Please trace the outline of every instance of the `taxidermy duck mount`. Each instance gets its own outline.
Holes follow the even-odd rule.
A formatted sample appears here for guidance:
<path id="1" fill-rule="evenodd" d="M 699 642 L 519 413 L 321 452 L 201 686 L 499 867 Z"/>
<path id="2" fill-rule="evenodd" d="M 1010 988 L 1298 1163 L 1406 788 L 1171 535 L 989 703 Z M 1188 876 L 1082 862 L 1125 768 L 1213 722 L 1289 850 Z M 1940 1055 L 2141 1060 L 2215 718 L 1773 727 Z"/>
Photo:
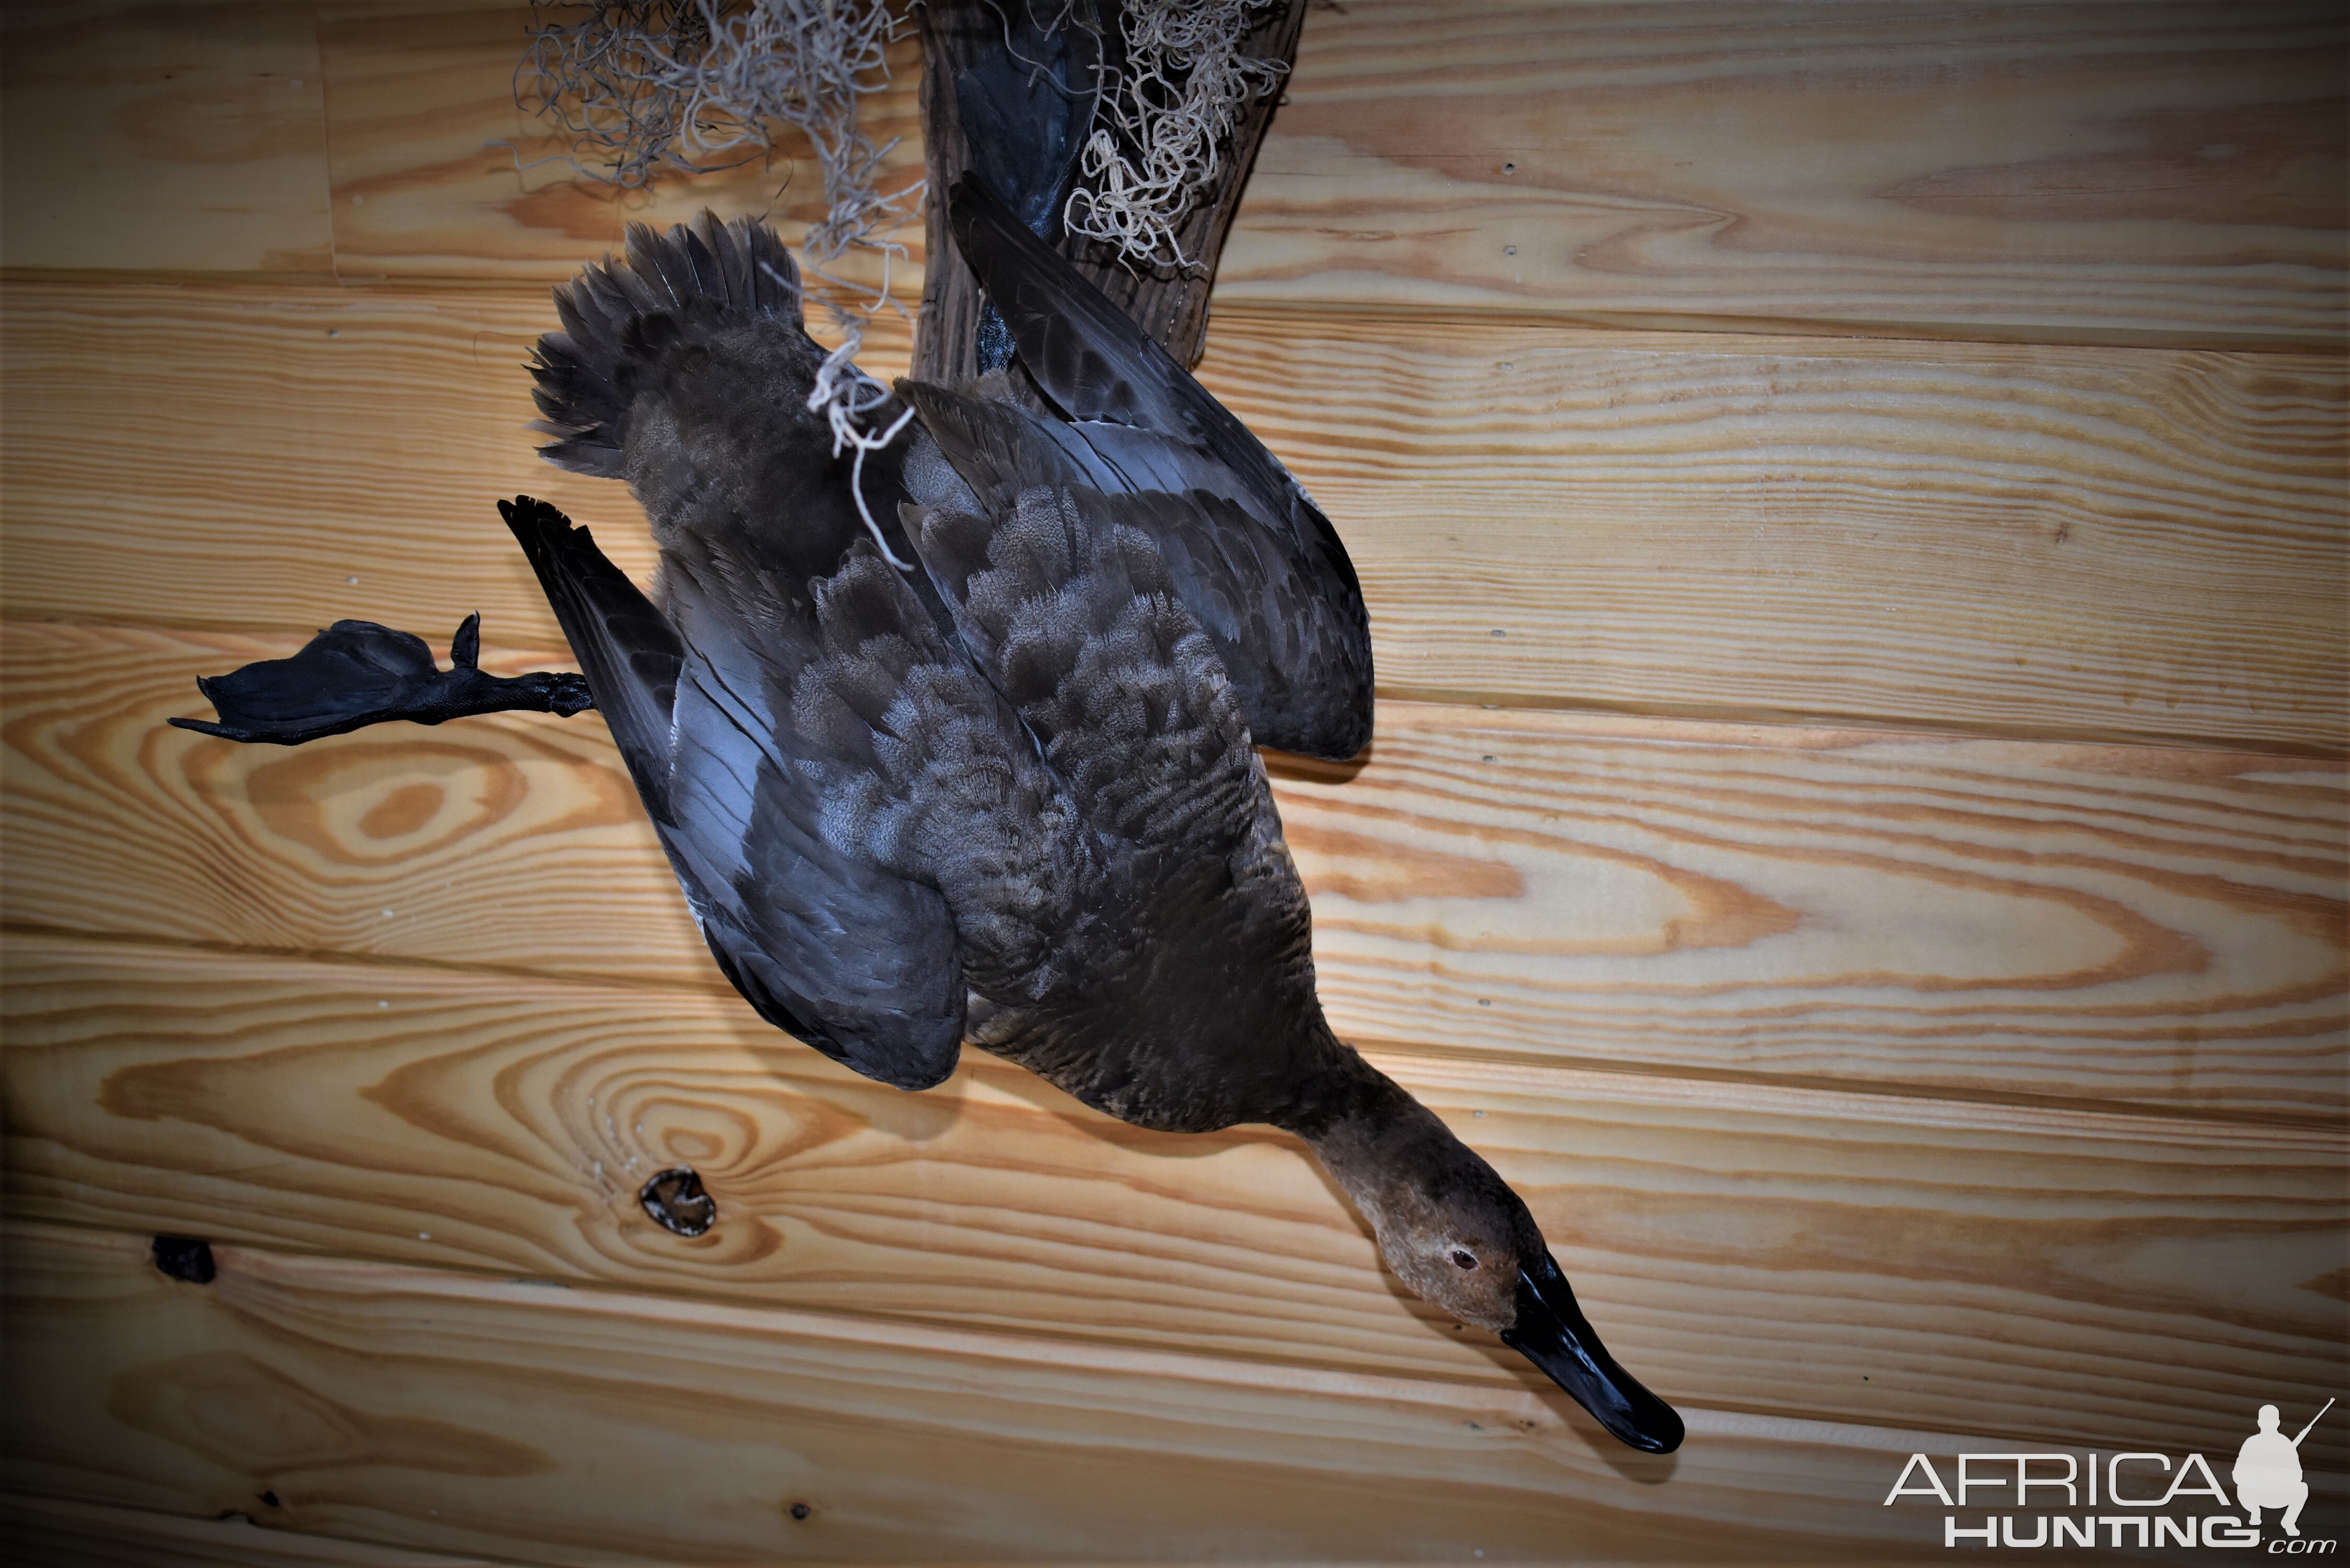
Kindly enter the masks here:
<path id="1" fill-rule="evenodd" d="M 556 509 L 525 496 L 499 504 L 582 669 L 495 681 L 476 669 L 477 623 L 466 620 L 444 672 L 420 639 L 366 622 L 340 621 L 295 656 L 202 681 L 222 722 L 173 721 L 235 740 L 296 743 L 391 719 L 425 722 L 504 710 L 602 713 L 718 965 L 762 1017 L 862 1074 L 912 1091 L 943 1081 L 966 1041 L 1029 1068 L 1096 1109 L 1148 1128 L 1194 1133 L 1265 1122 L 1302 1138 L 1370 1224 L 1386 1263 L 1414 1293 L 1520 1349 L 1626 1444 L 1659 1453 L 1679 1445 L 1683 1423 L 1604 1350 L 1523 1202 L 1478 1154 L 1331 1032 L 1316 999 L 1307 900 L 1287 851 L 1256 745 L 1343 760 L 1370 739 L 1373 682 L 1367 614 L 1336 530 L 1277 460 L 1161 346 L 1196 344 L 1206 281 L 1178 267 L 1100 287 L 1066 254 L 1096 244 L 1061 223 L 1115 26 L 1010 27 L 988 6 L 929 8 L 925 104 L 934 196 L 918 372 L 866 410 L 889 440 L 839 441 L 820 390 L 828 356 L 805 333 L 799 272 L 772 231 L 749 221 L 630 232 L 625 258 L 589 267 L 555 296 L 562 329 L 541 337 L 533 371 L 551 462 L 626 481 L 650 522 L 661 563 L 650 597 Z M 1191 253 L 1211 262 L 1255 136 L 1248 131 Z"/>

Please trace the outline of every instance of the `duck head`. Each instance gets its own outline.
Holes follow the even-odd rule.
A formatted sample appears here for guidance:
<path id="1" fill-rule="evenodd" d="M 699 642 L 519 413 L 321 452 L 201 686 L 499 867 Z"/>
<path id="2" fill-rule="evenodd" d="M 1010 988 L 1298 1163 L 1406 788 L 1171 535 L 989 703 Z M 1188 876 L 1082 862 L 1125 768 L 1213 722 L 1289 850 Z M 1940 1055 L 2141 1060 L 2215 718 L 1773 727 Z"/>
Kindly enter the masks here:
<path id="1" fill-rule="evenodd" d="M 1537 1366 L 1621 1441 L 1644 1452 L 1667 1453 L 1679 1447 L 1685 1429 L 1676 1411 L 1627 1374 L 1607 1352 L 1585 1315 L 1524 1203 L 1486 1162 L 1400 1088 L 1365 1065 L 1377 1082 L 1347 1096 L 1347 1106 L 1321 1126 L 1300 1127 L 1316 1154 L 1373 1227 L 1383 1258 L 1411 1292 L 1464 1323 L 1492 1331 Z"/>

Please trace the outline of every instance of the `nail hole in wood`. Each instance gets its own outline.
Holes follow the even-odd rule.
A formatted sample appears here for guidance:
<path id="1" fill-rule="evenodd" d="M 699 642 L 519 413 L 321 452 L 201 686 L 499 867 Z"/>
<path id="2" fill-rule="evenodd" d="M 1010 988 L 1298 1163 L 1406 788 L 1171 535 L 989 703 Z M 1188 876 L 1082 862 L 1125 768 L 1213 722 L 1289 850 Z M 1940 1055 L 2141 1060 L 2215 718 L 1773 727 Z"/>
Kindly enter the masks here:
<path id="1" fill-rule="evenodd" d="M 197 1238 L 158 1235 L 153 1238 L 151 1255 L 156 1267 L 168 1277 L 192 1283 L 209 1284 L 216 1276 L 215 1264 L 207 1241 Z"/>
<path id="2" fill-rule="evenodd" d="M 790 1517 L 795 1521 L 804 1521 L 811 1517 L 812 1510 L 809 1505 L 804 1502 L 795 1502 L 790 1505 L 789 1511 Z"/>
<path id="3" fill-rule="evenodd" d="M 262 1501 L 269 1508 L 275 1509 L 282 1506 L 278 1496 L 272 1490 L 265 1490 L 260 1494 Z"/>
<path id="4" fill-rule="evenodd" d="M 716 1220 L 716 1206 L 691 1168 L 679 1167 L 660 1171 L 646 1182 L 639 1193 L 640 1203 L 653 1220 L 676 1234 L 690 1238 L 702 1236 L 711 1230 Z"/>

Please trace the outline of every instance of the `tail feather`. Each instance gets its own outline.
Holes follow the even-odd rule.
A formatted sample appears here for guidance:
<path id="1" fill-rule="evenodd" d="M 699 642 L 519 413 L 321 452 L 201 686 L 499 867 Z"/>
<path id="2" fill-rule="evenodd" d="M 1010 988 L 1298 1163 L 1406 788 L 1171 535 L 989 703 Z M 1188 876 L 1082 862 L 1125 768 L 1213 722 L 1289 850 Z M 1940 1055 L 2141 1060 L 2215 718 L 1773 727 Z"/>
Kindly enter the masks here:
<path id="1" fill-rule="evenodd" d="M 562 468 L 605 477 L 622 477 L 628 413 L 636 391 L 636 373 L 681 318 L 700 312 L 766 315 L 798 321 L 802 302 L 797 268 L 773 230 L 744 218 L 723 224 L 707 211 L 691 226 L 679 225 L 662 234 L 643 224 L 629 225 L 623 258 L 589 265 L 553 295 L 562 330 L 541 337 L 531 367 L 540 419 L 531 428 L 550 439 L 540 454 Z"/>

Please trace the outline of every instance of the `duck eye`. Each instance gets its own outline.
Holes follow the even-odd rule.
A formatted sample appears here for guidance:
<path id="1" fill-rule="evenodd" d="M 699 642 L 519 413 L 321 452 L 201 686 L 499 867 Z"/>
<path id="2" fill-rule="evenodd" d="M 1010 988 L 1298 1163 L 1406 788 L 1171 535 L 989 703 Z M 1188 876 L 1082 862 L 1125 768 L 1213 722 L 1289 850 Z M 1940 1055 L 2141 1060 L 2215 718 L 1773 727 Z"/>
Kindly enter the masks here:
<path id="1" fill-rule="evenodd" d="M 1455 1249 L 1451 1254 L 1451 1261 L 1463 1271 L 1475 1270 L 1480 1265 L 1477 1258 L 1464 1250 Z"/>

